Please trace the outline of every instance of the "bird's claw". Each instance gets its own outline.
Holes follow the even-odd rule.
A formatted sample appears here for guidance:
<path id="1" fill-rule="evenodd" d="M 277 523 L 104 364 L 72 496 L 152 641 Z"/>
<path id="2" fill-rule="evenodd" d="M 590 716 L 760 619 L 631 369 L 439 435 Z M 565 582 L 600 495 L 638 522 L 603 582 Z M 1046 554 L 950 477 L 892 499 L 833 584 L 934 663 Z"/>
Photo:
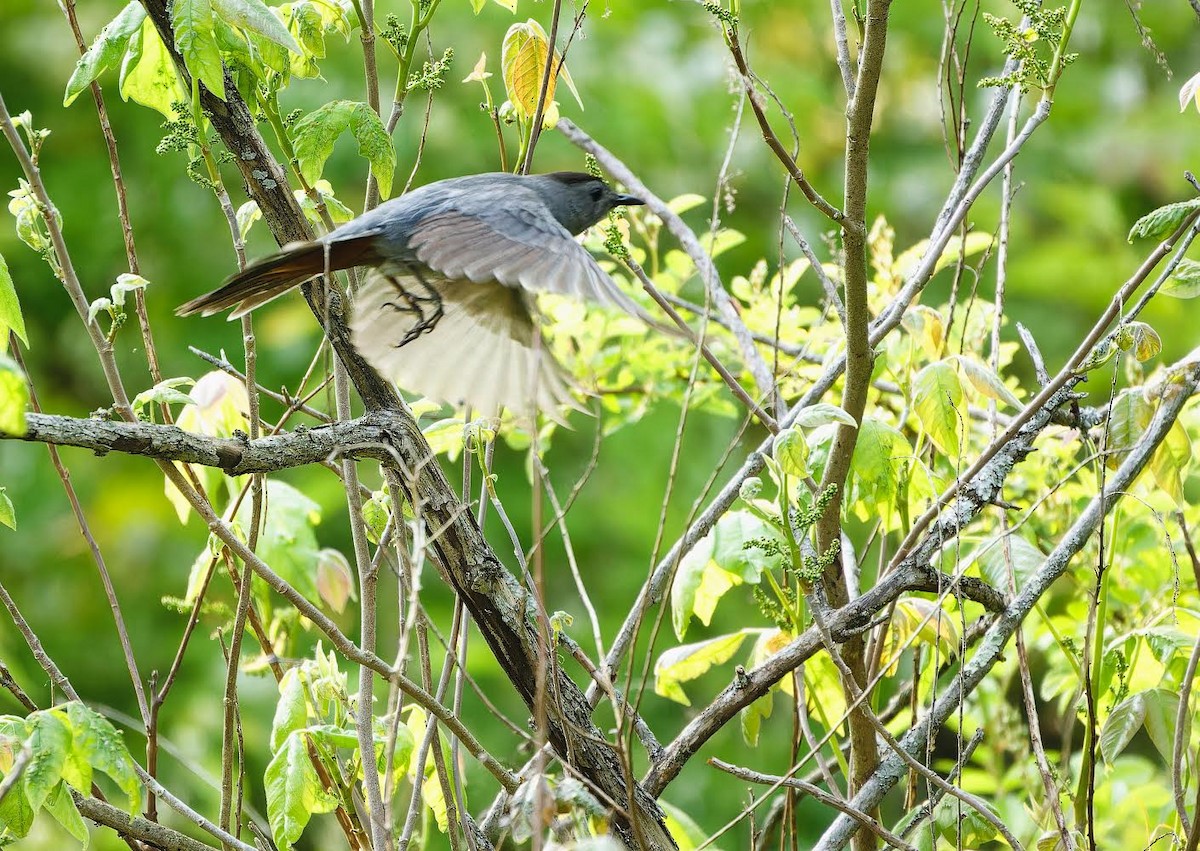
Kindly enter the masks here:
<path id="1" fill-rule="evenodd" d="M 389 281 L 395 289 L 399 297 L 398 301 L 386 301 L 383 305 L 399 312 L 416 317 L 416 322 L 396 345 L 397 349 L 411 342 L 423 334 L 432 331 L 444 314 L 443 300 L 439 292 L 418 273 L 413 276 L 420 285 L 424 294 L 411 292 L 403 286 L 397 278 L 388 275 Z"/>

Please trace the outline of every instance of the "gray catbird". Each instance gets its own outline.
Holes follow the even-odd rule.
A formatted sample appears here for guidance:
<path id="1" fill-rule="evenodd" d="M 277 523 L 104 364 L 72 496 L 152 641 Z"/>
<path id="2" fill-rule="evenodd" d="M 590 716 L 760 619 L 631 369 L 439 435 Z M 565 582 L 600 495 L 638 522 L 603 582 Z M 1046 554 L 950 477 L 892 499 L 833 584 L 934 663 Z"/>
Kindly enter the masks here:
<path id="1" fill-rule="evenodd" d="M 176 313 L 209 315 L 234 306 L 232 320 L 317 275 L 357 266 L 373 267 L 353 299 L 350 320 L 353 344 L 380 374 L 406 389 L 444 402 L 465 403 L 490 416 L 502 405 L 517 412 L 548 411 L 569 400 L 570 379 L 548 351 L 536 345 L 534 292 L 555 293 L 592 301 L 644 317 L 644 312 L 613 283 L 589 252 L 573 239 L 617 206 L 643 204 L 639 198 L 614 192 L 602 180 L 583 173 L 559 172 L 541 175 L 481 174 L 433 182 L 383 204 L 314 241 L 292 244 L 231 277 L 218 289 L 180 306 Z"/>

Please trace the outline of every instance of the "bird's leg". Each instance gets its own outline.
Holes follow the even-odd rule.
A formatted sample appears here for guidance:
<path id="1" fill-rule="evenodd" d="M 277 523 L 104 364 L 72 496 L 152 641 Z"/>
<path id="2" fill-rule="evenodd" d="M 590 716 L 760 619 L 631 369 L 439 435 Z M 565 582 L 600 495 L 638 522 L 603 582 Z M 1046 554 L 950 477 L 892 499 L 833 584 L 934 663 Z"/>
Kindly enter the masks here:
<path id="1" fill-rule="evenodd" d="M 390 307 L 398 312 L 413 315 L 416 319 L 415 324 L 405 334 L 396 347 L 401 347 L 414 340 L 422 334 L 432 331 L 444 314 L 442 297 L 433 285 L 429 282 L 418 268 L 409 267 L 408 271 L 420 286 L 421 292 L 411 292 L 401 284 L 399 279 L 390 275 L 386 276 L 396 291 L 399 297 L 397 301 L 384 302 L 384 307 Z"/>

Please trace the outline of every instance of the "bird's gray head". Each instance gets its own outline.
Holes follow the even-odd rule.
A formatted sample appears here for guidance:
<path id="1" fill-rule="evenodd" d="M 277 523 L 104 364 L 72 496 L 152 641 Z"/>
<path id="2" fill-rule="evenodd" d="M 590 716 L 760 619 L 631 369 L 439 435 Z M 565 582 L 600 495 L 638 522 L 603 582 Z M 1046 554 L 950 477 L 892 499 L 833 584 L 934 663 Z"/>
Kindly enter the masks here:
<path id="1" fill-rule="evenodd" d="M 625 205 L 640 205 L 645 202 L 633 196 L 615 192 L 601 179 L 587 174 L 574 172 L 555 172 L 530 177 L 530 184 L 539 195 L 555 218 L 572 234 L 577 234 L 598 222 L 615 207 Z"/>

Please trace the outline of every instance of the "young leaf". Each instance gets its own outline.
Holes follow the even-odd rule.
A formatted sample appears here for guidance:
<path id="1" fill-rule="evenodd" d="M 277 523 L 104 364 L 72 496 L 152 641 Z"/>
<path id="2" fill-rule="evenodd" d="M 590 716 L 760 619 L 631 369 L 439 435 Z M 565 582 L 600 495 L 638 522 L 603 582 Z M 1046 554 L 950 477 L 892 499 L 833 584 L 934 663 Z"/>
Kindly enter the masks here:
<path id="1" fill-rule="evenodd" d="M 1129 232 L 1128 242 L 1138 238 L 1161 239 L 1176 230 L 1190 214 L 1200 208 L 1200 198 L 1163 206 L 1149 213 L 1137 220 Z"/>
<path id="2" fill-rule="evenodd" d="M 277 703 L 271 730 L 270 745 L 272 752 L 278 751 L 282 744 L 293 732 L 307 725 L 307 702 L 303 678 L 300 668 L 289 668 L 279 682 L 280 697 Z"/>
<path id="3" fill-rule="evenodd" d="M 655 693 L 684 705 L 691 705 L 680 684 L 697 678 L 713 667 L 728 661 L 739 648 L 751 630 L 743 630 L 738 632 L 699 642 L 669 649 L 660 656 L 654 667 Z"/>
<path id="4" fill-rule="evenodd" d="M 1158 486 L 1173 499 L 1181 510 L 1187 507 L 1184 492 L 1184 482 L 1192 455 L 1190 438 L 1186 429 L 1176 422 L 1171 428 L 1151 459 L 1151 471 Z"/>
<path id="5" fill-rule="evenodd" d="M 145 9 L 138 0 L 132 0 L 118 15 L 103 28 L 87 51 L 81 56 L 66 86 L 63 105 L 67 106 L 108 68 L 115 66 L 124 54 L 134 33 L 138 32 L 146 18 Z"/>
<path id="6" fill-rule="evenodd" d="M 913 409 L 929 437 L 946 456 L 956 457 L 962 448 L 960 433 L 964 428 L 963 420 L 966 414 L 962 384 L 954 367 L 949 361 L 939 361 L 925 367 L 915 376 L 913 386 Z"/>
<path id="7" fill-rule="evenodd" d="M 986 548 L 972 552 L 969 559 L 977 564 L 982 575 L 993 587 L 1004 590 L 1009 589 L 1009 566 L 1011 562 L 1014 584 L 1017 589 L 1021 589 L 1036 570 L 1045 560 L 1044 554 L 1033 544 L 1019 534 L 1010 533 L 1005 540 L 989 542 Z"/>
<path id="8" fill-rule="evenodd" d="M 29 401 L 28 386 L 24 375 L 17 363 L 4 355 L 0 355 L 0 432 L 16 437 L 25 436 L 27 429 L 25 414 Z"/>
<path id="9" fill-rule="evenodd" d="M 745 548 L 746 541 L 764 537 L 778 538 L 778 533 L 749 511 L 731 511 L 720 520 L 713 529 L 682 558 L 671 591 L 672 620 L 676 635 L 682 640 L 693 615 L 708 625 L 719 599 L 731 588 L 742 583 L 758 583 L 763 569 L 773 569 L 779 566 L 780 557 L 756 548 Z"/>
<path id="10" fill-rule="evenodd" d="M 1146 715 L 1146 701 L 1145 692 L 1139 692 L 1125 699 L 1113 709 L 1105 720 L 1099 736 L 1100 751 L 1105 762 L 1111 765 L 1129 743 L 1145 721 Z"/>
<path id="11" fill-rule="evenodd" d="M 15 288 L 4 257 L 0 254 L 0 352 L 4 351 L 10 328 L 28 347 L 29 342 Z"/>
<path id="12" fill-rule="evenodd" d="M 28 835 L 33 823 L 35 812 L 27 797 L 23 783 L 18 782 L 12 787 L 7 795 L 0 799 L 0 830 L 17 838 L 22 838 Z"/>
<path id="13" fill-rule="evenodd" d="M 1159 290 L 1160 294 L 1182 299 L 1190 299 L 1200 295 L 1200 262 L 1184 258 L 1178 264 L 1170 277 Z"/>
<path id="14" fill-rule="evenodd" d="M 381 193 L 385 198 L 390 192 L 395 162 L 395 152 L 391 140 L 378 116 L 364 103 L 340 100 L 328 103 L 300 119 L 295 126 L 293 142 L 301 173 L 310 184 L 317 181 L 339 135 L 349 128 L 357 143 L 359 154 L 368 160 L 379 183 Z"/>
<path id="15" fill-rule="evenodd" d="M 525 120 L 533 119 L 536 112 L 549 50 L 549 37 L 537 20 L 530 19 L 526 22 L 512 25 L 506 33 L 502 46 L 501 66 L 507 96 L 518 116 Z M 547 86 L 543 112 L 548 114 L 553 103 L 557 81 L 560 77 L 583 108 L 572 81 L 556 49 Z M 553 126 L 545 122 L 545 115 L 543 121 L 546 126 Z"/>
<path id="16" fill-rule="evenodd" d="M 248 32 L 255 33 L 272 42 L 297 54 L 301 54 L 301 48 L 292 35 L 282 23 L 261 0 L 212 0 L 213 10 L 225 21 Z"/>
<path id="17" fill-rule="evenodd" d="M 171 12 L 171 21 L 177 49 L 182 56 L 189 73 L 220 98 L 225 99 L 224 73 L 214 27 L 212 0 L 174 0 Z"/>
<path id="18" fill-rule="evenodd" d="M 33 755 L 22 778 L 29 803 L 35 813 L 40 810 L 46 799 L 62 779 L 64 766 L 72 740 L 72 731 L 63 718 L 52 712 L 40 711 L 32 714 L 29 719 L 30 733 L 28 743 Z"/>
<path id="19" fill-rule="evenodd" d="M 337 613 L 342 613 L 348 600 L 356 599 L 353 576 L 348 560 L 340 551 L 330 548 L 323 548 L 318 555 L 316 578 L 317 589 L 323 602 Z"/>
<path id="20" fill-rule="evenodd" d="M 12 530 L 16 530 L 15 510 L 10 498 L 6 495 L 6 487 L 0 486 L 0 524 L 5 526 Z"/>
<path id="21" fill-rule="evenodd" d="M 966 355 L 958 355 L 951 358 L 963 371 L 972 387 L 981 394 L 989 398 L 1006 404 L 1014 408 L 1021 408 L 1020 402 L 997 374 L 987 365 L 973 357 Z"/>
<path id="22" fill-rule="evenodd" d="M 131 38 L 122 66 L 119 79 L 119 90 L 123 99 L 130 100 L 156 110 L 169 120 L 177 118 L 173 104 L 186 100 L 187 95 L 171 57 L 151 21 L 147 19 Z"/>
<path id="23" fill-rule="evenodd" d="M 276 479 L 267 480 L 267 517 L 258 539 L 258 554 L 298 591 L 310 600 L 317 597 L 317 563 L 319 548 L 317 544 L 316 524 L 321 522 L 321 507 L 291 485 Z M 246 530 L 253 521 L 253 510 L 249 500 L 245 500 L 237 512 L 237 522 Z"/>
<path id="24" fill-rule="evenodd" d="M 887 516 L 896 509 L 899 499 L 904 497 L 902 485 L 907 486 L 911 481 L 910 469 L 914 463 L 912 447 L 901 433 L 890 426 L 871 417 L 866 417 L 861 424 L 852 462 L 854 492 L 860 512 L 873 513 Z"/>
<path id="25" fill-rule="evenodd" d="M 751 747 L 757 747 L 762 721 L 770 717 L 773 710 L 773 690 L 768 690 L 766 693 L 739 711 L 740 728 L 744 742 Z"/>
<path id="26" fill-rule="evenodd" d="M 828 403 L 817 403 L 801 410 L 796 417 L 794 423 L 799 428 L 815 428 L 832 423 L 840 423 L 853 427 L 857 427 L 857 423 L 853 417 L 838 406 Z"/>
<path id="27" fill-rule="evenodd" d="M 45 801 L 44 807 L 63 828 L 86 849 L 90 838 L 87 826 L 79 812 L 69 791 L 66 783 L 60 780 Z"/>
<path id="28" fill-rule="evenodd" d="M 141 784 L 136 772 L 134 761 L 123 739 L 110 722 L 93 710 L 78 702 L 72 702 L 59 707 L 54 711 L 65 712 L 70 722 L 73 735 L 73 751 L 89 763 L 92 768 L 109 776 L 126 796 L 126 811 L 132 814 L 137 812 L 141 802 Z M 86 794 L 89 789 L 79 789 Z"/>
<path id="29" fill-rule="evenodd" d="M 296 731 L 289 735 L 267 766 L 264 778 L 268 820 L 277 846 L 284 851 L 289 851 L 302 834 L 313 814 L 330 812 L 337 807 L 337 799 L 324 789 L 309 756 L 303 731 Z"/>

